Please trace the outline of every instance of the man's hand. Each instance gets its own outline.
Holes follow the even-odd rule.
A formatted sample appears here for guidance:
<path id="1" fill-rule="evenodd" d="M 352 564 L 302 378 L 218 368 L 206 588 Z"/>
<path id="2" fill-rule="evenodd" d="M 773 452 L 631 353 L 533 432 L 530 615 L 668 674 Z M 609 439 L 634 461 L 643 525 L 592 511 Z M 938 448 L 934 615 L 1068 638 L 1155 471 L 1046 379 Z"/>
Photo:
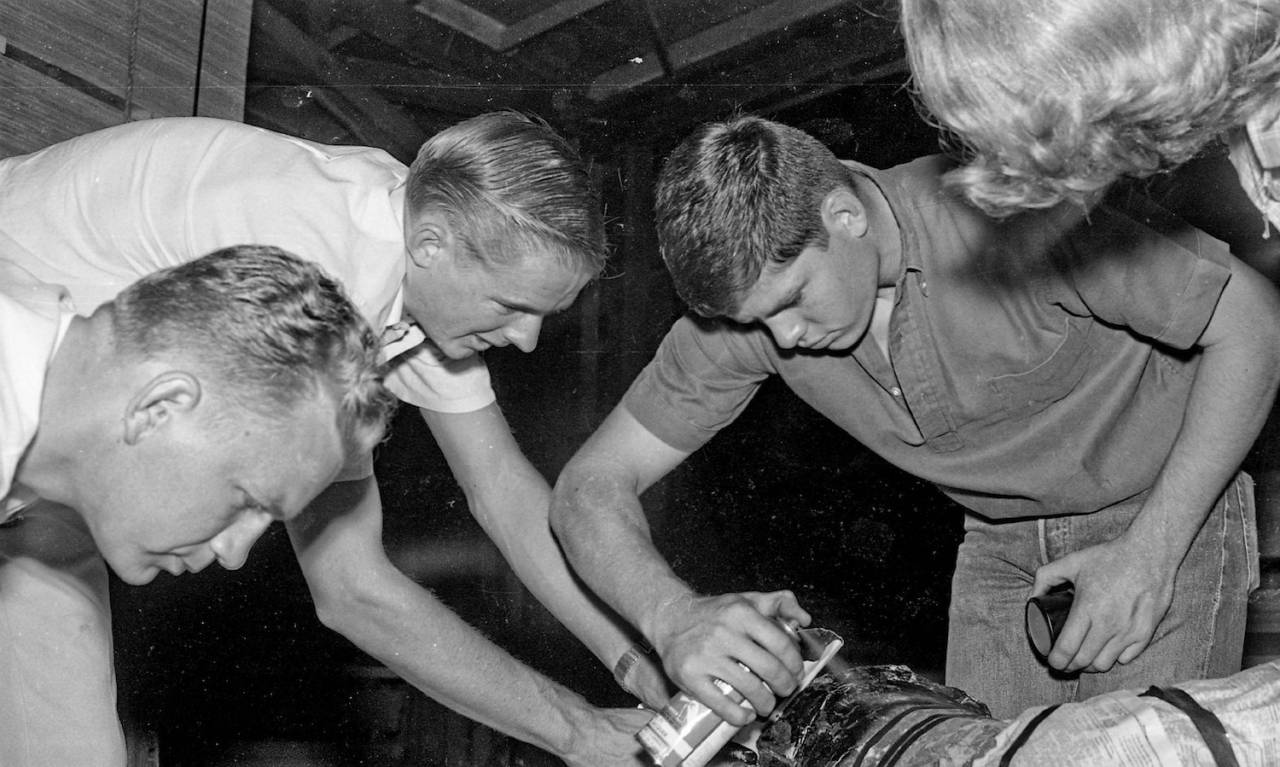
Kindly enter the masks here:
<path id="1" fill-rule="evenodd" d="M 1033 596 L 1043 595 L 1056 585 L 1067 582 L 1074 584 L 1075 597 L 1070 614 L 1047 659 L 1050 666 L 1065 672 L 1106 672 L 1117 663 L 1128 664 L 1145 650 L 1171 605 L 1177 562 L 1170 563 L 1170 554 L 1159 541 L 1134 541 L 1126 534 L 1112 541 L 1075 552 L 1040 568 L 1036 574 Z"/>
<path id="2" fill-rule="evenodd" d="M 640 767 L 649 763 L 635 734 L 656 714 L 652 710 L 637 708 L 623 709 L 593 709 L 590 717 L 580 722 L 576 728 L 577 733 L 571 753 L 559 755 L 569 767 Z"/>
<path id="3" fill-rule="evenodd" d="M 788 590 L 764 594 L 755 592 L 691 598 L 667 605 L 654 624 L 654 645 L 671 680 L 731 724 L 746 725 L 755 716 L 723 693 L 712 680 L 721 680 L 743 695 L 759 715 L 766 715 L 774 709 L 778 697 L 794 692 L 803 669 L 802 657 L 794 640 L 773 621 L 774 616 L 806 627 L 811 619 Z"/>

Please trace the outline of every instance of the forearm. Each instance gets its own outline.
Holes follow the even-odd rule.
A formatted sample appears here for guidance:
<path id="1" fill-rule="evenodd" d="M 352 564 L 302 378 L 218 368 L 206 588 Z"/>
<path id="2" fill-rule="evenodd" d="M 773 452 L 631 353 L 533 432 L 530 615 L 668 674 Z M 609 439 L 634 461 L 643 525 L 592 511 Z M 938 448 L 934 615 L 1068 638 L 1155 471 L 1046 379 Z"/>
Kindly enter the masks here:
<path id="1" fill-rule="evenodd" d="M 428 592 L 399 573 L 389 562 L 352 572 L 343 589 L 317 597 L 317 610 L 324 622 L 426 694 L 463 715 L 560 756 L 573 752 L 594 715 L 593 710 L 582 698 L 516 660 L 463 621 Z"/>
<path id="2" fill-rule="evenodd" d="M 622 622 L 575 578 L 550 530 L 547 511 L 551 496 L 547 483 L 527 461 L 521 461 L 502 475 L 502 481 L 468 495 L 473 514 L 525 586 L 545 606 L 610 669 L 632 644 L 632 636 Z"/>
<path id="3" fill-rule="evenodd" d="M 322 621 L 434 699 L 475 720 L 566 758 L 580 748 L 591 752 L 607 728 L 583 699 L 515 660 L 460 619 L 430 593 L 405 576 L 388 560 L 381 542 L 381 505 L 376 484 L 371 476 L 359 481 L 337 483 L 323 493 L 302 515 L 288 524 L 296 553 Z"/>
<path id="4" fill-rule="evenodd" d="M 605 461 L 581 460 L 569 463 L 556 485 L 551 506 L 552 526 L 572 566 L 597 593 L 653 643 L 658 617 L 668 607 L 693 598 L 696 594 L 674 572 L 654 546 L 636 487 Z"/>
<path id="5" fill-rule="evenodd" d="M 1216 328 L 1212 342 L 1205 346 L 1178 437 L 1141 511 L 1126 534 L 1132 539 L 1158 543 L 1176 569 L 1215 502 L 1239 468 L 1259 432 L 1273 403 L 1280 374 L 1280 319 L 1271 290 L 1254 286 L 1259 295 L 1223 295 L 1218 311 L 1227 328 Z"/>
<path id="6" fill-rule="evenodd" d="M 632 644 L 631 630 L 573 575 L 550 531 L 548 520 L 549 489 L 547 483 L 519 449 L 500 410 L 494 405 L 475 412 L 456 414 L 421 411 L 467 498 L 470 510 L 527 588 L 607 666 L 612 669 Z M 655 666 L 642 682 L 629 678 L 630 688 L 649 702 L 662 699 L 665 690 Z"/>

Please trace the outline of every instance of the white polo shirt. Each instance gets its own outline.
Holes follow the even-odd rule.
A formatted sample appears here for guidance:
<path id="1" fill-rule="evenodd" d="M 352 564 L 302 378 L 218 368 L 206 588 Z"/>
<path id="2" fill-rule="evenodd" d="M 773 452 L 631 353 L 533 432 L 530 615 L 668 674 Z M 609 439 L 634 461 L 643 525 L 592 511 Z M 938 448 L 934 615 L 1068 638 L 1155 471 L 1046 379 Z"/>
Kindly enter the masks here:
<path id="1" fill-rule="evenodd" d="M 64 290 L 57 286 L 42 284 L 18 268 L 0 261 L 0 523 L 34 499 L 34 495 L 12 484 L 17 467 L 37 430 L 47 368 L 74 314 Z"/>
<path id="2" fill-rule="evenodd" d="M 66 287 L 77 312 L 86 315 L 141 276 L 236 244 L 272 245 L 317 263 L 342 284 L 361 313 L 378 330 L 401 322 L 406 256 L 403 237 L 404 182 L 408 169 L 381 149 L 323 145 L 238 123 L 207 118 L 161 118 L 116 126 L 77 137 L 28 155 L 0 160 L 0 258 L 19 264 L 39 280 Z M 387 378 L 387 386 L 401 401 L 441 412 L 471 412 L 495 401 L 487 369 L 479 356 L 453 362 L 434 350 L 417 329 L 386 351 L 399 360 Z"/>

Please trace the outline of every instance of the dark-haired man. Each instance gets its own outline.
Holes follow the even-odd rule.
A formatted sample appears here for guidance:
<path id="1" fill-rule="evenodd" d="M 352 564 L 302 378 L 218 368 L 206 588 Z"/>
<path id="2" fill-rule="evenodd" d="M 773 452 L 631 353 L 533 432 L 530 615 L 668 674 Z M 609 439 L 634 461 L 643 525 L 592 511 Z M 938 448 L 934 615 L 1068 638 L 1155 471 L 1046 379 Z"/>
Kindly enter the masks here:
<path id="1" fill-rule="evenodd" d="M 1088 212 L 1066 207 L 992 221 L 941 188 L 948 161 L 934 156 L 883 171 L 839 161 L 816 140 L 794 129 L 749 116 L 700 128 L 672 153 L 659 178 L 656 208 L 660 247 L 678 291 L 697 315 L 679 320 L 622 401 L 562 472 L 551 519 L 571 561 L 589 584 L 645 634 L 676 683 L 734 722 L 747 716 L 712 683 L 721 678 L 764 713 L 793 688 L 799 658 L 769 616 L 806 617 L 789 594 L 698 596 L 667 566 L 650 542 L 638 495 L 738 416 L 765 377 L 777 374 L 805 401 L 890 462 L 932 482 L 968 510 L 952 591 L 946 681 L 987 702 L 998 716 L 1122 687 L 1231 674 L 1239 667 L 1247 594 L 1256 571 L 1250 482 L 1237 468 L 1261 426 L 1280 377 L 1280 305 L 1274 289 L 1218 242 L 1181 225 L 1142 199 L 1117 200 Z M 1022 636 L 1024 600 L 1065 581 L 1075 585 L 1076 604 L 1044 667 Z"/>

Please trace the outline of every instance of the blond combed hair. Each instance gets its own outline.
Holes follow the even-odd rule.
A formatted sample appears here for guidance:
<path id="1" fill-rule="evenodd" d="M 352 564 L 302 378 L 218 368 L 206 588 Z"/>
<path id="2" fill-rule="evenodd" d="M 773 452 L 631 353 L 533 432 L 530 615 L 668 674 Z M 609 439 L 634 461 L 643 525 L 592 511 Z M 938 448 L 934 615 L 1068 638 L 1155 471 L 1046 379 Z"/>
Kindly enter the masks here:
<path id="1" fill-rule="evenodd" d="M 338 429 L 350 459 L 371 450 L 383 436 L 396 399 L 383 387 L 378 339 L 338 284 L 316 266 L 274 246 L 242 245 L 218 250 L 197 259 L 147 275 L 121 292 L 111 304 L 113 335 L 120 352 L 145 357 L 179 354 L 193 361 L 204 373 L 219 381 L 241 407 L 266 418 L 285 418 L 319 397 L 334 402 Z"/>
<path id="2" fill-rule="evenodd" d="M 592 276 L 603 269 L 607 253 L 602 204 L 588 167 L 575 147 L 543 121 L 511 110 L 480 114 L 440 131 L 424 143 L 410 168 L 407 189 L 408 206 L 414 212 L 430 207 L 442 210 L 456 228 L 469 256 L 491 264 L 511 263 L 529 253 L 545 253 Z"/>

